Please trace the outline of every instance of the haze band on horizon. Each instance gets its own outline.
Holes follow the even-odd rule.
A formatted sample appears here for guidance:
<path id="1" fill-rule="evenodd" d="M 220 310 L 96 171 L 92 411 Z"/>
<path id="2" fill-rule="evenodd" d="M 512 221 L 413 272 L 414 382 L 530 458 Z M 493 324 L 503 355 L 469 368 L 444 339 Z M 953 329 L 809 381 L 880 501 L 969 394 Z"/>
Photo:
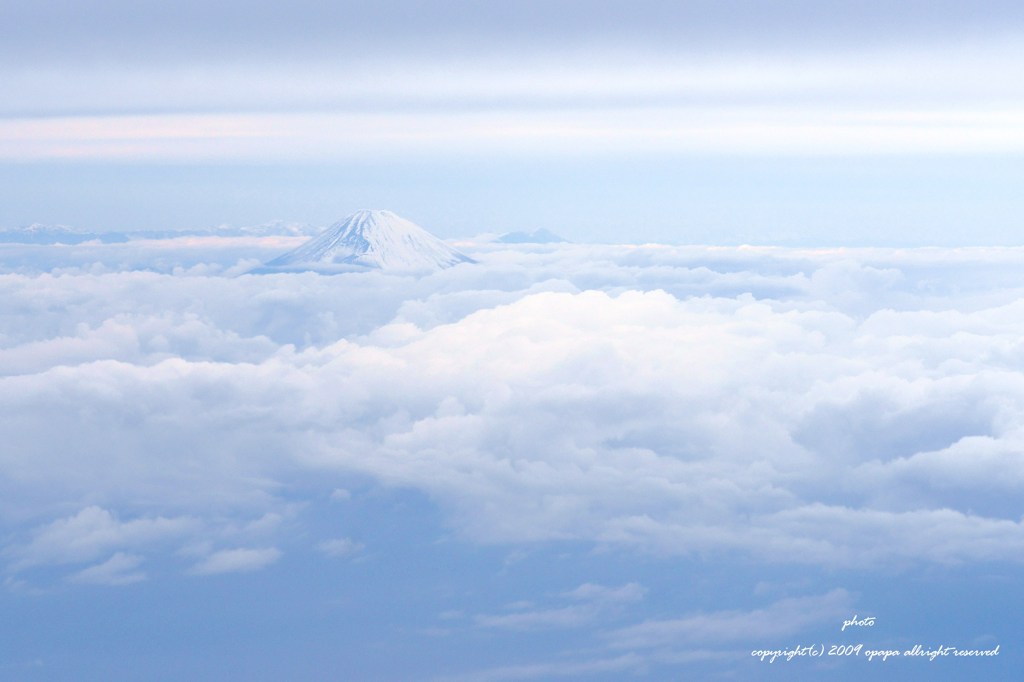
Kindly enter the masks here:
<path id="1" fill-rule="evenodd" d="M 963 3 L 781 0 L 478 2 L 244 2 L 145 4 L 116 0 L 94 3 L 45 0 L 8 4 L 0 30 L 0 88 L 13 95 L 0 102 L 0 182 L 8 189 L 0 206 L 0 227 L 58 223 L 92 231 L 259 225 L 274 219 L 325 226 L 359 205 L 384 206 L 441 230 L 441 238 L 545 227 L 573 241 L 820 245 L 1010 245 L 1018 242 L 1017 189 L 1024 132 L 1022 8 L 1012 1 Z"/>

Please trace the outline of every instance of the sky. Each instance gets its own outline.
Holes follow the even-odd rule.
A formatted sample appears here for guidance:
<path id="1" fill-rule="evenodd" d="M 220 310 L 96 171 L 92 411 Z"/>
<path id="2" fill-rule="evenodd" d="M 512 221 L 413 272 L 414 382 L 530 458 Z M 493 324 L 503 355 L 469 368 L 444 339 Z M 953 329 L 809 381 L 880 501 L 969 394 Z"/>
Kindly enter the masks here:
<path id="1" fill-rule="evenodd" d="M 1019 235 L 1024 144 L 1024 5 L 1007 2 L 315 2 L 0 2 L 0 230 L 37 224 L 134 233 L 124 240 L 40 245 L 0 237 L 0 679 L 57 682 L 159 680 L 327 681 L 1011 679 L 1021 669 L 1024 446 L 1024 302 Z M 327 225 L 362 208 L 389 209 L 440 236 L 476 261 L 422 274 L 379 270 L 267 272 L 261 265 L 304 243 L 303 230 L 206 230 L 218 226 Z M 499 244 L 494 234 L 544 228 L 572 240 L 555 244 Z"/>
<path id="2" fill-rule="evenodd" d="M 1018 75 L 1024 65 L 1024 11 L 1013 2 L 547 2 L 203 3 L 45 2 L 3 4 L 0 31 L 0 88 L 11 94 L 0 105 L 0 228 L 62 223 L 89 230 L 187 229 L 221 224 L 252 225 L 277 220 L 326 225 L 360 208 L 394 209 L 445 237 L 543 227 L 577 241 L 816 245 L 1014 245 L 1019 224 L 1013 177 L 1022 171 L 1024 92 Z"/>

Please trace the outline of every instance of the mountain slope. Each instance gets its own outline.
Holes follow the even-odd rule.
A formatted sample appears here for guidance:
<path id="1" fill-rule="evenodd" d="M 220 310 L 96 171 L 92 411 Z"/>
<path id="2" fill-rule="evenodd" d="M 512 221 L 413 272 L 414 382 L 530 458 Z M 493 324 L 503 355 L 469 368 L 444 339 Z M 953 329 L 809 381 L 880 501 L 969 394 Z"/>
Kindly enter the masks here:
<path id="1" fill-rule="evenodd" d="M 266 268 L 295 269 L 319 269 L 334 266 L 357 266 L 387 270 L 414 271 L 438 269 L 475 261 L 454 249 L 419 226 L 389 211 L 377 210 L 361 210 L 327 228 L 324 232 L 297 248 L 267 263 Z"/>

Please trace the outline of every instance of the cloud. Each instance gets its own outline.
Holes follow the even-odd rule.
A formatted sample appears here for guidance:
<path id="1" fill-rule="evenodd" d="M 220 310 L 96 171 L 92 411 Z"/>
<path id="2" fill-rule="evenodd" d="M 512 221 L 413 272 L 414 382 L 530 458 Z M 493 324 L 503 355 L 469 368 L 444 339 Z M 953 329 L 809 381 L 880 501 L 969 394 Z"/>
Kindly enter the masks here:
<path id="1" fill-rule="evenodd" d="M 145 573 L 135 570 L 144 560 L 139 556 L 118 552 L 102 563 L 84 569 L 70 576 L 67 580 L 77 583 L 116 586 L 129 585 L 146 579 Z"/>
<path id="2" fill-rule="evenodd" d="M 280 551 L 273 547 L 260 549 L 240 548 L 216 551 L 194 566 L 190 572 L 196 575 L 211 575 L 240 572 L 247 572 L 259 570 L 277 561 L 281 555 Z"/>
<path id="3" fill-rule="evenodd" d="M 969 31 L 1008 32 L 1024 19 L 1017 5 L 1000 0 L 980 2 L 972 8 L 912 1 L 895 6 L 884 2 L 835 2 L 827 12 L 807 0 L 789 0 L 767 7 L 753 0 L 728 5 L 700 0 L 669 4 L 648 0 L 625 5 L 564 0 L 557 3 L 533 1 L 498 6 L 467 2 L 424 5 L 410 0 L 391 0 L 370 5 L 341 7 L 311 0 L 293 3 L 286 10 L 275 3 L 222 2 L 213 7 L 190 1 L 171 6 L 135 4 L 119 0 L 86 10 L 72 2 L 50 0 L 11 8 L 11 23 L 22 29 L 1 32 L 7 44 L 1 54 L 10 61 L 20 54 L 35 62 L 89 61 L 103 63 L 122 61 L 134 54 L 140 62 L 200 60 L 207 63 L 245 57 L 268 62 L 274 56 L 328 54 L 348 65 L 367 55 L 362 61 L 442 55 L 466 57 L 497 52 L 521 55 L 529 50 L 594 48 L 600 46 L 613 50 L 627 46 L 697 53 L 742 48 L 760 49 L 807 45 L 842 46 L 961 36 Z"/>
<path id="4" fill-rule="evenodd" d="M 750 611 L 721 611 L 666 620 L 650 620 L 613 631 L 607 635 L 610 646 L 621 649 L 637 649 L 686 646 L 696 643 L 719 645 L 736 641 L 774 641 L 800 633 L 810 626 L 835 622 L 852 611 L 852 596 L 843 589 L 835 589 L 823 595 L 783 599 L 764 608 Z"/>
<path id="5" fill-rule="evenodd" d="M 568 592 L 564 596 L 579 600 L 601 602 L 632 602 L 642 600 L 647 590 L 637 583 L 629 583 L 620 587 L 614 588 L 592 583 L 586 583 Z"/>
<path id="6" fill-rule="evenodd" d="M 352 495 L 349 490 L 342 488 L 337 488 L 331 492 L 330 496 L 331 502 L 346 502 L 352 499 Z"/>
<path id="7" fill-rule="evenodd" d="M 177 271 L 0 275 L 5 313 L 0 331 L 0 432 L 4 440 L 0 505 L 12 540 L 4 551 L 11 569 L 100 561 L 116 552 L 143 557 L 187 545 L 197 548 L 196 573 L 270 563 L 287 531 L 312 523 L 300 509 L 359 482 L 421 491 L 441 509 L 449 529 L 473 543 L 525 544 L 566 540 L 666 555 L 745 555 L 768 561 L 884 568 L 1018 559 L 1024 531 L 1014 500 L 1021 475 L 1017 462 L 1024 388 L 1019 379 L 1019 249 L 792 249 L 570 245 L 553 248 L 473 247 L 482 264 L 415 278 L 376 273 L 226 277 Z M 489 614 L 495 627 L 537 627 L 586 621 L 596 600 L 567 601 L 526 613 Z M 363 508 L 363 495 L 338 495 L 349 514 Z M 342 538 L 319 547 L 328 554 L 355 548 Z M 228 550 L 209 556 L 211 547 L 256 545 L 275 549 Z"/>
<path id="8" fill-rule="evenodd" d="M 365 547 L 360 543 L 358 543 L 348 538 L 337 538 L 324 541 L 318 544 L 317 548 L 326 555 L 337 558 L 350 556 L 361 551 Z"/>
<path id="9" fill-rule="evenodd" d="M 850 7 L 837 32 L 832 18 L 802 6 L 792 15 L 751 2 L 744 11 L 725 14 L 710 5 L 674 10 L 659 2 L 626 13 L 607 3 L 602 11 L 563 2 L 534 7 L 529 13 L 465 6 L 459 11 L 407 6 L 393 13 L 323 8 L 282 16 L 266 7 L 246 7 L 254 21 L 240 27 L 236 11 L 223 14 L 231 29 L 205 35 L 215 21 L 204 7 L 201 20 L 187 21 L 196 8 L 149 12 L 133 7 L 115 20 L 78 34 L 97 18 L 91 14 L 32 35 L 25 22 L 49 23 L 55 13 L 26 11 L 19 30 L 0 43 L 0 88 L 18 95 L 0 103 L 0 158 L 9 160 L 288 161 L 371 160 L 396 156 L 506 154 L 537 156 L 745 154 L 823 155 L 1007 153 L 1024 145 L 1020 119 L 1023 93 L 1015 76 L 1024 60 L 1019 31 L 1007 30 L 1007 14 L 1021 15 L 1004 3 L 975 35 L 964 38 L 963 22 L 980 21 L 983 12 L 927 11 L 905 14 L 886 7 Z M 910 28 L 933 23 L 946 29 L 911 36 Z M 63 34 L 67 39 L 40 51 L 44 38 Z M 659 22 L 655 17 L 680 11 L 685 19 Z M 128 15 L 142 24 L 136 32 L 124 30 Z M 328 18 L 311 26 L 304 23 L 325 11 Z M 545 20 L 560 29 L 544 32 Z M 134 51 L 117 53 L 142 39 Z M 803 21 L 814 28 L 793 31 Z M 879 39 L 896 25 L 904 28 Z M 96 40 L 109 32 L 117 39 Z"/>
<path id="10" fill-rule="evenodd" d="M 195 529 L 197 521 L 188 517 L 166 518 L 139 518 L 122 522 L 106 509 L 93 506 L 83 509 L 73 516 L 55 521 L 32 531 L 30 540 L 26 544 L 9 546 L 4 553 L 14 559 L 10 569 L 16 571 L 39 565 L 57 565 L 90 561 L 112 549 L 143 547 L 171 539 L 179 538 Z M 86 575 L 101 575 L 106 571 L 125 570 L 132 557 L 119 551 L 108 563 L 113 562 L 110 566 L 95 567 L 95 571 Z"/>
<path id="11" fill-rule="evenodd" d="M 595 618 L 596 609 L 589 606 L 571 606 L 562 608 L 494 615 L 480 615 L 475 618 L 475 623 L 481 627 L 517 630 L 524 630 L 576 628 L 589 623 Z"/>
<path id="12" fill-rule="evenodd" d="M 442 677 L 437 679 L 525 679 L 591 675 L 616 671 L 648 672 L 652 669 L 701 664 L 711 661 L 735 661 L 737 646 L 759 646 L 793 637 L 824 626 L 832 627 L 855 612 L 855 598 L 846 589 L 836 588 L 822 594 L 783 598 L 760 608 L 738 609 L 691 613 L 675 618 L 650 618 L 636 622 L 635 611 L 625 611 L 620 607 L 640 601 L 647 591 L 634 582 L 615 588 L 589 583 L 558 596 L 583 603 L 548 609 L 530 609 L 531 603 L 510 605 L 508 614 L 476 616 L 473 623 L 488 628 L 525 632 L 589 628 L 584 633 L 601 643 L 588 649 L 565 652 L 556 660 L 520 664 L 480 670 L 462 676 Z M 619 621 L 630 619 L 633 623 L 609 628 L 607 622 L 613 618 Z"/>
<path id="13" fill-rule="evenodd" d="M 928 109 L 912 103 L 865 110 L 848 109 L 837 113 L 829 106 L 770 105 L 739 108 L 702 105 L 659 105 L 655 107 L 587 109 L 577 106 L 529 111 L 476 111 L 355 113 L 314 113 L 170 114 L 67 117 L 36 119 L 0 119 L 0 159 L 11 161 L 74 160 L 231 161 L 366 161 L 393 154 L 433 155 L 513 152 L 545 157 L 567 155 L 591 157 L 641 153 L 658 156 L 686 154 L 829 155 L 988 154 L 1018 152 L 1024 149 L 1024 131 L 1017 102 L 994 110 Z"/>
<path id="14" fill-rule="evenodd" d="M 525 631 L 550 629 L 579 628 L 617 611 L 625 605 L 642 600 L 647 591 L 636 582 L 617 587 L 609 587 L 592 583 L 586 583 L 573 590 L 560 595 L 564 599 L 568 599 L 576 603 L 555 608 L 543 609 L 529 609 L 527 605 L 512 605 L 510 613 L 498 614 L 482 614 L 475 616 L 474 623 L 480 627 Z"/>

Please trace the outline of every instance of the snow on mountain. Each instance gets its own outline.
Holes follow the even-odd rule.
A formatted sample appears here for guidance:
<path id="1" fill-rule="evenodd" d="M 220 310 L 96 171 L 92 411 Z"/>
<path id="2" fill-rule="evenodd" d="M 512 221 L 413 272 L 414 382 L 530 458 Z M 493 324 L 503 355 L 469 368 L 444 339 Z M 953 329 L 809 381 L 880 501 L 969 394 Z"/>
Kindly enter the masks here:
<path id="1" fill-rule="evenodd" d="M 267 263 L 264 269 L 271 270 L 319 269 L 336 270 L 367 268 L 401 271 L 417 271 L 447 268 L 458 264 L 475 262 L 417 225 L 389 211 L 379 210 L 361 210 L 336 223 L 317 236 L 293 250 Z"/>

